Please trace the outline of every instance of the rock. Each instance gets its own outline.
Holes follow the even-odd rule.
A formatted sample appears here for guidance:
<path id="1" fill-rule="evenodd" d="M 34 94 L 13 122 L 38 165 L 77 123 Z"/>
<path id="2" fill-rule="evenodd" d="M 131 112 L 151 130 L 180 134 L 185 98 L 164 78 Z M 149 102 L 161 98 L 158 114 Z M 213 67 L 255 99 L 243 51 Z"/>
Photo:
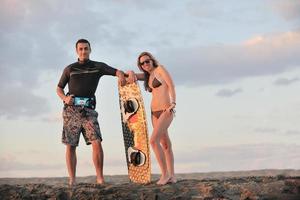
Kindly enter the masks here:
<path id="1" fill-rule="evenodd" d="M 300 177 L 252 177 L 240 177 L 213 179 L 181 179 L 175 184 L 170 184 L 162 186 L 158 186 L 153 182 L 147 185 L 141 185 L 127 182 L 117 183 L 107 183 L 103 185 L 98 185 L 86 182 L 79 183 L 71 188 L 64 184 L 57 183 L 53 185 L 38 183 L 29 183 L 16 185 L 12 184 L 9 185 L 5 184 L 0 185 L 0 200 L 36 199 L 40 200 L 47 199 L 55 200 L 84 199 L 139 199 L 148 200 L 171 199 L 177 200 L 184 199 L 213 200 L 226 200 L 230 199 L 247 200 L 260 200 L 264 199 L 281 200 L 300 200 Z"/>

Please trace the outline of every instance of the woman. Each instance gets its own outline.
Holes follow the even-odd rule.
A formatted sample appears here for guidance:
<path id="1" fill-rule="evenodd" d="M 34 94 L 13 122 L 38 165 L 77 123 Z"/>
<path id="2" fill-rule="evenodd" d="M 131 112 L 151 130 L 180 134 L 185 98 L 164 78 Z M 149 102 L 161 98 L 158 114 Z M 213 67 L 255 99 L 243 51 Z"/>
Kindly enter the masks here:
<path id="1" fill-rule="evenodd" d="M 161 172 L 161 176 L 157 184 L 162 185 L 169 183 L 175 183 L 176 179 L 174 173 L 174 159 L 171 142 L 168 133 L 168 129 L 173 119 L 174 109 L 176 105 L 176 96 L 174 84 L 170 75 L 164 67 L 158 63 L 158 61 L 148 52 L 142 52 L 138 57 L 137 64 L 139 68 L 143 73 L 136 74 L 132 71 L 128 72 L 129 76 L 129 80 L 144 80 L 144 84 L 146 91 L 152 92 L 151 111 L 151 115 L 153 128 L 153 132 L 150 139 L 150 143 L 157 159 Z"/>

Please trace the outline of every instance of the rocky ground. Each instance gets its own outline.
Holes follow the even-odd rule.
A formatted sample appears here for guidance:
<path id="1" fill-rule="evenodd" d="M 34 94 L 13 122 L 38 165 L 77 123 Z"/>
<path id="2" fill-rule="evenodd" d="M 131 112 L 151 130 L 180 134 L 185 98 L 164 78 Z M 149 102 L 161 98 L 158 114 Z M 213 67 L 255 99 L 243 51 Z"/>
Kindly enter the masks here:
<path id="1" fill-rule="evenodd" d="M 68 187 L 66 178 L 57 178 L 5 179 L 0 179 L 0 200 L 11 199 L 78 199 L 151 199 L 183 199 L 216 200 L 269 200 L 300 200 L 300 176 L 288 176 L 292 173 L 277 173 L 277 175 L 267 176 L 252 176 L 253 173 L 247 172 L 234 174 L 234 173 L 194 174 L 184 174 L 178 175 L 179 181 L 175 184 L 170 184 L 162 186 L 156 186 L 155 181 L 146 185 L 140 185 L 128 182 L 127 176 L 110 176 L 106 177 L 107 183 L 103 185 L 97 185 L 92 183 L 95 177 L 82 177 L 78 180 L 78 184 L 72 187 Z M 266 174 L 260 170 L 260 173 L 253 174 Z M 157 174 L 153 179 L 158 178 Z"/>

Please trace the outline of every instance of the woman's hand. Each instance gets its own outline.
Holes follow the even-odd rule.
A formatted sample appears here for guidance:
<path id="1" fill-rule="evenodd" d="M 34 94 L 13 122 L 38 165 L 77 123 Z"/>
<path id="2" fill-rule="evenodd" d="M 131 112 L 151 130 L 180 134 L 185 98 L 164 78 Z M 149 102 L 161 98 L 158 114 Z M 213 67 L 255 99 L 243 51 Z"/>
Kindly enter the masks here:
<path id="1" fill-rule="evenodd" d="M 174 103 L 173 101 L 171 104 L 167 109 L 167 111 L 172 112 L 176 112 L 174 110 L 176 105 L 175 101 Z"/>

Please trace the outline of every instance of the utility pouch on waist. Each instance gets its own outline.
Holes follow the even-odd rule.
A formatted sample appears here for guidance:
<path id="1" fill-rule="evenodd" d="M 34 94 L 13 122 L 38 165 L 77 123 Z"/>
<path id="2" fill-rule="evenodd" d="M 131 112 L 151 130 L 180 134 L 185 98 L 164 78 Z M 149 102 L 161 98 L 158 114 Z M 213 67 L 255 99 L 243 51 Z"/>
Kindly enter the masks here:
<path id="1" fill-rule="evenodd" d="M 75 95 L 74 100 L 74 104 L 75 106 L 79 106 L 86 107 L 94 109 L 95 107 L 95 100 L 94 98 L 84 97 L 76 97 Z"/>

